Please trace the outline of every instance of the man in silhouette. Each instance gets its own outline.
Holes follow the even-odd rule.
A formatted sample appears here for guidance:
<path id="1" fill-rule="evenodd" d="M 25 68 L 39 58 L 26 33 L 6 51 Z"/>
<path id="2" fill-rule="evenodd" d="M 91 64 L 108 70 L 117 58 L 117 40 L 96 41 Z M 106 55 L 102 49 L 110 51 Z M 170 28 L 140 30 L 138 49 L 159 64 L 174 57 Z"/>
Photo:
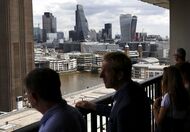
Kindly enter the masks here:
<path id="1" fill-rule="evenodd" d="M 85 132 L 85 127 L 83 118 L 81 114 L 73 107 L 67 104 L 67 102 L 63 99 L 62 98 L 60 87 L 61 85 L 60 81 L 59 74 L 55 72 L 55 71 L 48 68 L 37 68 L 39 69 L 35 69 L 28 74 L 25 79 L 25 82 L 27 94 L 29 101 L 33 107 L 43 114 L 43 116 L 40 122 L 40 127 L 39 132 Z"/>
<path id="2" fill-rule="evenodd" d="M 148 99 L 143 89 L 144 88 L 141 88 L 139 84 L 131 80 L 131 74 L 132 66 L 131 61 L 124 53 L 120 52 L 112 52 L 105 55 L 103 60 L 102 69 L 100 76 L 103 80 L 106 88 L 112 88 L 116 90 L 116 92 L 114 96 L 113 97 L 113 106 L 102 105 L 100 104 L 96 104 L 86 101 L 81 101 L 76 103 L 76 107 L 92 110 L 96 112 L 101 115 L 103 115 L 109 117 L 109 120 L 107 128 L 107 132 L 137 132 L 146 131 L 144 132 L 150 131 L 150 106 L 148 100 Z"/>

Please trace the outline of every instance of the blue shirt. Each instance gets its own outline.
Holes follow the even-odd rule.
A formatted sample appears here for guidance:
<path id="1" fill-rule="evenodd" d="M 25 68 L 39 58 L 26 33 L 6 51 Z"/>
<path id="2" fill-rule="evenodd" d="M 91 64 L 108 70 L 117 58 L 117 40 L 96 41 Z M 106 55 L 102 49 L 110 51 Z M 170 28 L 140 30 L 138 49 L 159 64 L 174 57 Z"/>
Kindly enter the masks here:
<path id="1" fill-rule="evenodd" d="M 54 106 L 47 111 L 43 116 L 40 122 L 41 126 L 40 127 L 39 132 L 85 132 L 85 127 L 84 120 L 82 116 L 78 110 L 71 106 L 67 104 L 65 100 L 63 100 L 63 102 Z"/>

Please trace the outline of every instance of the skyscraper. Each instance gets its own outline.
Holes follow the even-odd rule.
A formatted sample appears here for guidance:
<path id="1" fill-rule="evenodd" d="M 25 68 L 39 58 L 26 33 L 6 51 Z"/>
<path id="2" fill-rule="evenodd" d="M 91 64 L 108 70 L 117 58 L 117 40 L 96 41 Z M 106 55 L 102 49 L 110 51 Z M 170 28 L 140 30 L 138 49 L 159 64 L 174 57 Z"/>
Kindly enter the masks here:
<path id="1" fill-rule="evenodd" d="M 38 42 L 38 43 L 42 41 L 42 29 L 41 31 L 40 27 L 34 27 L 33 30 L 34 41 Z"/>
<path id="2" fill-rule="evenodd" d="M 16 108 L 16 97 L 24 95 L 24 87 L 23 82 L 24 78 L 29 71 L 34 67 L 34 63 L 33 42 L 33 35 L 32 4 L 32 0 L 21 0 L 17 1 L 13 0 L 1 0 L 0 3 L 0 40 L 0 77 L 0 111 L 10 111 Z"/>
<path id="3" fill-rule="evenodd" d="M 77 5 L 77 8 L 75 14 L 76 12 L 76 23 L 75 28 L 78 42 L 79 41 L 84 41 L 88 39 L 88 35 L 89 31 L 88 27 L 88 23 L 83 10 L 83 6 L 81 5 Z"/>
<path id="4" fill-rule="evenodd" d="M 111 40 L 112 38 L 112 24 L 110 23 L 106 23 L 105 26 L 106 40 Z"/>
<path id="5" fill-rule="evenodd" d="M 120 16 L 120 20 L 121 36 L 121 42 L 123 43 L 127 43 L 132 41 L 135 35 L 136 31 L 137 17 L 135 16 L 131 16 L 131 14 L 121 14 Z"/>
<path id="6" fill-rule="evenodd" d="M 57 27 L 56 18 L 51 14 L 53 13 L 47 12 L 46 11 L 42 17 L 43 29 L 43 41 L 45 42 L 47 38 L 47 33 L 56 33 L 57 31 Z"/>
<path id="7" fill-rule="evenodd" d="M 136 32 L 137 18 L 137 16 L 132 16 L 131 29 L 131 41 L 134 41 L 135 40 Z"/>

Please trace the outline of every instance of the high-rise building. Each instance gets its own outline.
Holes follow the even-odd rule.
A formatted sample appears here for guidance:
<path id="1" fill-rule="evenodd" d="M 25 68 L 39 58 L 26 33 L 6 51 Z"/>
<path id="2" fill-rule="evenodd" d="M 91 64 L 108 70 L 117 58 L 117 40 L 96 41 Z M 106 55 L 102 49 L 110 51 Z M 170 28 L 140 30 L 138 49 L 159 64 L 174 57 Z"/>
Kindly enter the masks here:
<path id="1" fill-rule="evenodd" d="M 33 29 L 34 41 L 36 41 L 38 43 L 42 41 L 42 30 L 38 27 L 34 27 Z"/>
<path id="2" fill-rule="evenodd" d="M 76 12 L 76 23 L 75 28 L 78 42 L 79 41 L 84 41 L 88 39 L 89 28 L 88 27 L 88 23 L 84 13 L 83 6 L 81 5 L 77 5 L 77 8 L 75 14 Z"/>
<path id="3" fill-rule="evenodd" d="M 135 37 L 136 30 L 137 18 L 136 16 L 131 16 L 131 14 L 123 14 L 121 15 L 120 16 L 120 20 L 121 36 L 121 42 L 123 43 L 127 43 L 133 41 L 133 40 Z"/>
<path id="4" fill-rule="evenodd" d="M 69 40 L 72 41 L 77 41 L 76 32 L 75 30 L 70 30 L 69 33 Z"/>
<path id="5" fill-rule="evenodd" d="M 135 41 L 136 30 L 137 20 L 137 16 L 132 16 L 131 29 L 131 41 Z"/>
<path id="6" fill-rule="evenodd" d="M 120 16 L 120 22 L 121 36 L 121 42 L 123 43 L 127 43 L 131 41 L 131 24 L 132 18 L 131 14 L 123 14 L 121 15 Z"/>
<path id="7" fill-rule="evenodd" d="M 49 12 L 45 12 L 43 16 L 42 15 L 43 30 L 43 42 L 46 42 L 47 37 L 47 33 L 56 33 L 57 31 L 57 27 L 56 18 L 52 15 L 53 14 Z"/>
<path id="8" fill-rule="evenodd" d="M 112 38 L 112 24 L 110 23 L 106 23 L 105 26 L 106 40 L 111 40 Z"/>
<path id="9" fill-rule="evenodd" d="M 12 0 L 1 0 L 0 3 L 0 43 L 0 80 L 0 111 L 10 111 L 16 108 L 16 97 L 24 95 L 24 88 L 23 81 L 26 75 L 29 71 L 33 69 L 34 65 L 33 40 L 33 35 L 32 4 L 32 0 L 18 0 L 20 1 Z"/>

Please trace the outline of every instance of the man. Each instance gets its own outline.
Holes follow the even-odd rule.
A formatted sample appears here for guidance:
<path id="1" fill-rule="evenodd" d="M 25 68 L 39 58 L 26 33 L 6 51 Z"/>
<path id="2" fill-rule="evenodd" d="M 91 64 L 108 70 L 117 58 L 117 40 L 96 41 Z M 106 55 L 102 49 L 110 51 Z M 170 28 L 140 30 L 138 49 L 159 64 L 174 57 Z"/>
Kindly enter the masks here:
<path id="1" fill-rule="evenodd" d="M 107 132 L 135 132 L 146 131 L 144 132 L 150 131 L 150 105 L 148 104 L 148 100 L 144 91 L 137 83 L 132 81 L 131 78 L 131 70 L 132 66 L 131 61 L 124 53 L 120 52 L 112 52 L 105 55 L 104 58 L 102 66 L 102 70 L 100 76 L 103 80 L 106 88 L 112 88 L 116 90 L 116 92 L 113 98 L 113 107 L 96 104 L 91 103 L 86 101 L 83 101 L 77 102 L 76 107 L 79 107 L 96 111 L 98 114 L 108 116 L 109 118 L 108 126 L 107 128 Z"/>
<path id="2" fill-rule="evenodd" d="M 178 48 L 175 52 L 174 54 L 175 64 L 181 64 L 185 62 L 186 60 L 185 61 L 186 55 L 186 51 L 182 48 Z"/>
<path id="3" fill-rule="evenodd" d="M 83 118 L 81 114 L 75 108 L 68 105 L 64 99 L 62 99 L 60 87 L 61 85 L 60 81 L 59 74 L 55 72 L 55 71 L 48 68 L 37 68 L 39 69 L 35 69 L 29 73 L 25 79 L 25 82 L 27 94 L 29 101 L 33 107 L 43 114 L 43 116 L 40 122 L 40 127 L 39 132 L 85 132 L 85 127 Z"/>

